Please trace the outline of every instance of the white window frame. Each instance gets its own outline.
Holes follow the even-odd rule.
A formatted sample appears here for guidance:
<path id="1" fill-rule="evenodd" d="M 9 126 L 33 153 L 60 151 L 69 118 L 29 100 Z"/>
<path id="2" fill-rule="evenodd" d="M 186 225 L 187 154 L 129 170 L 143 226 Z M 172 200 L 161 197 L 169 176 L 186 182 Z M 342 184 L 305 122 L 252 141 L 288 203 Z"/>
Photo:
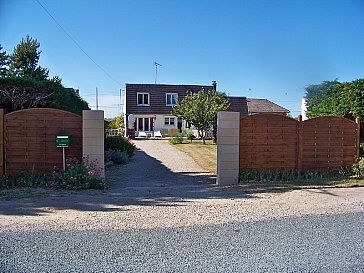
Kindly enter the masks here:
<path id="1" fill-rule="evenodd" d="M 166 93 L 166 106 L 172 106 L 172 107 L 176 105 L 178 101 L 178 93 Z M 168 101 L 168 96 L 176 96 L 176 104 L 169 104 Z"/>
<path id="2" fill-rule="evenodd" d="M 174 126 L 176 125 L 175 118 L 176 117 L 171 117 L 167 116 L 165 117 L 164 118 L 164 125 L 167 126 Z M 171 122 L 172 118 L 174 122 L 173 123 L 172 125 Z M 168 123 L 166 123 L 166 119 L 168 119 Z"/>
<path id="3" fill-rule="evenodd" d="M 137 106 L 150 106 L 150 93 L 144 92 L 138 92 L 137 95 Z M 142 96 L 143 103 L 141 104 L 139 104 L 139 100 L 138 99 L 139 95 L 143 95 Z M 148 95 L 148 101 L 146 104 L 144 100 L 144 95 Z"/>

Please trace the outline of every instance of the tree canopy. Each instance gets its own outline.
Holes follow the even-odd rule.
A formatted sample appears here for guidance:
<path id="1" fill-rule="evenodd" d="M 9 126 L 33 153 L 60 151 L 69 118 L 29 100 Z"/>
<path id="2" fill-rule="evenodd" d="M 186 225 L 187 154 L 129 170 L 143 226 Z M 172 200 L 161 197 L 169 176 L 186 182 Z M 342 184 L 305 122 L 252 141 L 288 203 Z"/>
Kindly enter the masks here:
<path id="1" fill-rule="evenodd" d="M 203 140 L 204 144 L 205 142 L 206 132 L 211 129 L 215 132 L 217 131 L 212 128 L 216 128 L 217 124 L 217 112 L 226 110 L 230 103 L 228 99 L 225 94 L 214 90 L 208 91 L 201 90 L 197 93 L 188 93 L 186 97 L 183 98 L 181 102 L 178 102 L 176 106 L 173 110 L 173 114 L 178 117 L 182 118 L 188 123 L 194 126 L 197 130 L 199 135 Z M 216 140 L 216 134 L 214 134 L 215 142 Z"/>
<path id="2" fill-rule="evenodd" d="M 9 64 L 9 57 L 6 53 L 6 51 L 1 52 L 3 48 L 2 47 L 0 43 L 0 78 L 4 78 L 6 75 L 8 70 L 7 67 Z"/>
<path id="3" fill-rule="evenodd" d="M 27 108 L 40 107 L 45 107 L 56 108 L 72 112 L 77 114 L 81 114 L 83 110 L 89 109 L 88 103 L 78 96 L 72 88 L 66 88 L 62 86 L 60 77 L 55 76 L 50 79 L 48 69 L 42 67 L 38 64 L 40 57 L 41 51 L 39 50 L 40 44 L 37 40 L 32 38 L 27 35 L 25 39 L 24 37 L 17 46 L 15 46 L 14 51 L 11 55 L 7 55 L 5 51 L 2 52 L 2 47 L 0 44 L 0 107 L 5 109 L 6 113 Z"/>
<path id="4" fill-rule="evenodd" d="M 364 118 L 364 79 L 358 79 L 354 81 L 341 83 L 337 80 L 331 81 L 326 81 L 317 85 L 311 85 L 306 88 L 307 110 L 307 116 L 311 118 L 318 116 L 330 115 L 346 117 L 350 119 L 354 119 L 357 117 Z"/>
<path id="5" fill-rule="evenodd" d="M 17 77 L 28 77 L 43 80 L 48 79 L 49 70 L 38 65 L 41 52 L 39 49 L 40 44 L 37 40 L 32 38 L 27 35 L 25 39 L 23 37 L 21 41 L 14 49 L 14 53 L 10 55 L 9 75 Z"/>
<path id="6" fill-rule="evenodd" d="M 4 108 L 6 113 L 29 108 L 44 108 L 44 107 L 61 109 L 67 111 L 72 112 L 81 116 L 83 110 L 89 110 L 88 103 L 77 95 L 72 88 L 65 88 L 59 83 L 48 80 L 41 81 L 30 78 L 20 77 L 21 78 L 11 77 L 0 79 L 0 108 Z"/>

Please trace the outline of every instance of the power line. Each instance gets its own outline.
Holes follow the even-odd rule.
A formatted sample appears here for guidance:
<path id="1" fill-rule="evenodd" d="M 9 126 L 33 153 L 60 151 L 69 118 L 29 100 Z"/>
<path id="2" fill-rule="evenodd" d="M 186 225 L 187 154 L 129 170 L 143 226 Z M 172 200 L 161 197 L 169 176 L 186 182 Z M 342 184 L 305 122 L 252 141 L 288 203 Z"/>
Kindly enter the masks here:
<path id="1" fill-rule="evenodd" d="M 120 83 L 114 78 L 103 68 L 95 61 L 91 57 L 80 45 L 62 26 L 55 18 L 39 0 L 35 0 L 44 10 L 53 20 L 58 26 L 75 44 L 96 66 L 106 75 L 113 81 L 119 85 L 123 85 Z"/>

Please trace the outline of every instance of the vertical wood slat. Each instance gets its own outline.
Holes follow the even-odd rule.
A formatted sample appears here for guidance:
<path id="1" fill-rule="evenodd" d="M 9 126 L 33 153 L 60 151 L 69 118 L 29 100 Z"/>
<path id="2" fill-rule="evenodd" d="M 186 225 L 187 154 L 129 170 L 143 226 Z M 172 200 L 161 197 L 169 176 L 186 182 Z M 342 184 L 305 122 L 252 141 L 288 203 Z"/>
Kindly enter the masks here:
<path id="1" fill-rule="evenodd" d="M 297 170 L 300 172 L 302 172 L 302 165 L 303 157 L 302 159 L 303 149 L 303 128 L 302 116 L 300 114 L 298 117 L 298 122 L 297 131 L 298 129 L 297 136 L 298 137 L 297 144 Z"/>
<path id="2" fill-rule="evenodd" d="M 4 109 L 0 109 L 0 176 L 3 176 L 5 171 L 4 160 L 5 155 L 4 154 Z"/>
<path id="3" fill-rule="evenodd" d="M 357 139 L 356 148 L 357 146 L 356 153 L 356 159 L 358 160 L 360 156 L 360 136 L 361 126 L 361 122 L 360 118 L 356 118 L 357 130 Z"/>

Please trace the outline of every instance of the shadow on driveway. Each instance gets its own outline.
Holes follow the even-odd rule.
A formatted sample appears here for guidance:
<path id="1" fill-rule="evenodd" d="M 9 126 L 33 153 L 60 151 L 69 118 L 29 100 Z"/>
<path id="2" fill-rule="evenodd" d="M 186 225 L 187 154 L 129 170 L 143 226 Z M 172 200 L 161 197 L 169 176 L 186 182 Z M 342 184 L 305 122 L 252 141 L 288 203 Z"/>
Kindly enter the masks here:
<path id="1" fill-rule="evenodd" d="M 101 212 L 128 210 L 127 206 L 133 205 L 140 206 L 182 206 L 191 200 L 219 198 L 228 199 L 256 197 L 250 193 L 246 194 L 243 190 L 236 187 L 223 187 L 215 185 L 216 178 L 212 174 L 205 172 L 174 172 L 161 163 L 162 162 L 150 156 L 141 150 L 136 150 L 133 160 L 127 165 L 120 165 L 114 166 L 107 170 L 106 177 L 110 187 L 105 192 L 95 191 L 85 191 L 77 192 L 42 190 L 40 195 L 38 190 L 26 190 L 27 194 L 21 198 L 16 198 L 6 201 L 0 201 L 0 214 L 5 215 L 20 215 L 37 216 L 50 213 L 55 210 L 103 211 Z"/>

